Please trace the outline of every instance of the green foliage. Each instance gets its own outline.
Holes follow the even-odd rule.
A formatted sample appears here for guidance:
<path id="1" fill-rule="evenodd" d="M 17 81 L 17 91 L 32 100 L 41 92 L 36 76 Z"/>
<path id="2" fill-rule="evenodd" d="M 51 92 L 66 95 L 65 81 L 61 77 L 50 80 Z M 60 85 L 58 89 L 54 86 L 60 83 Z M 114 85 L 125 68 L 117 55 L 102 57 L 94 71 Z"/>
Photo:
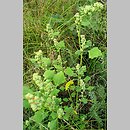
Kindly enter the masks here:
<path id="1" fill-rule="evenodd" d="M 30 105 L 26 99 L 24 99 L 23 102 L 23 106 L 25 109 L 30 108 Z"/>
<path id="2" fill-rule="evenodd" d="M 65 72 L 66 75 L 70 76 L 74 76 L 74 74 L 73 70 L 69 67 L 67 67 L 64 72 Z"/>
<path id="3" fill-rule="evenodd" d="M 58 51 L 62 50 L 60 49 L 65 49 L 65 45 L 64 41 L 61 41 L 57 43 L 56 42 L 55 46 Z"/>
<path id="4" fill-rule="evenodd" d="M 28 55 L 31 68 L 30 72 L 31 77 L 27 77 L 29 78 L 28 85 L 32 87 L 23 87 L 23 106 L 26 111 L 32 111 L 33 113 L 28 116 L 27 120 L 24 121 L 24 129 L 29 129 L 34 130 L 38 129 L 53 130 L 60 130 L 71 129 L 75 130 L 96 129 L 105 129 L 106 127 L 104 120 L 106 120 L 106 76 L 106 72 L 102 73 L 105 69 L 106 52 L 103 41 L 99 41 L 100 38 L 105 41 L 105 27 L 100 28 L 100 25 L 104 25 L 105 19 L 101 14 L 105 9 L 105 5 L 95 1 L 96 0 L 92 0 L 85 3 L 84 1 L 74 2 L 77 7 L 80 3 L 82 6 L 74 9 L 74 13 L 65 16 L 70 7 L 68 8 L 62 13 L 58 10 L 54 13 L 53 11 L 48 15 L 46 13 L 46 22 L 40 19 L 39 23 L 41 24 L 39 34 L 42 34 L 37 42 L 42 44 L 31 50 L 31 56 Z M 29 35 L 32 39 L 25 37 L 24 41 L 35 41 L 34 35 L 29 33 L 30 30 L 27 29 L 25 35 Z M 51 2 L 50 0 L 45 3 L 44 7 L 48 2 L 48 10 Z M 34 34 L 39 28 L 33 28 L 32 31 Z M 34 20 L 30 14 L 30 21 L 33 22 Z M 61 1 L 61 5 L 65 8 L 64 4 Z M 97 34 L 101 35 L 97 39 Z M 38 17 L 34 22 L 38 21 Z M 39 10 L 37 16 L 38 15 L 41 10 Z M 60 4 L 58 8 L 61 8 Z M 52 17 L 50 14 L 53 13 Z M 38 8 L 40 5 L 38 3 Z M 36 36 L 37 39 L 39 36 Z M 34 14 L 37 12 L 33 12 Z"/>
<path id="5" fill-rule="evenodd" d="M 44 78 L 47 79 L 52 79 L 54 76 L 54 71 L 50 70 L 46 70 L 44 74 Z"/>
<path id="6" fill-rule="evenodd" d="M 88 51 L 89 53 L 89 58 L 94 59 L 92 58 L 96 58 L 102 56 L 102 54 L 100 50 L 96 47 L 95 47 Z"/>
<path id="7" fill-rule="evenodd" d="M 58 122 L 56 118 L 55 120 L 52 120 L 52 121 L 48 123 L 48 128 L 49 126 L 50 130 L 57 130 L 58 126 Z"/>
<path id="8" fill-rule="evenodd" d="M 66 81 L 64 74 L 61 70 L 59 73 L 55 74 L 53 80 L 55 85 L 58 86 L 62 84 Z"/>
<path id="9" fill-rule="evenodd" d="M 42 110 L 35 112 L 35 115 L 31 118 L 37 123 L 41 123 L 42 121 L 43 120 L 48 116 L 46 112 L 45 114 L 44 111 L 40 111 Z"/>

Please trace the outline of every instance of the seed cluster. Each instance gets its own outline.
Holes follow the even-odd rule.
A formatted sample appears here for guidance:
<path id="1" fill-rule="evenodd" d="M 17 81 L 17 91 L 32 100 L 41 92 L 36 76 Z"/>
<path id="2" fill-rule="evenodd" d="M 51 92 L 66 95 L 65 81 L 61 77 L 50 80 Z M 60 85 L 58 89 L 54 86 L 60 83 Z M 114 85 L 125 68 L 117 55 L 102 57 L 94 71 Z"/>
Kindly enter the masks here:
<path id="1" fill-rule="evenodd" d="M 41 107 L 42 103 L 40 102 L 42 102 L 40 98 L 37 96 L 32 95 L 34 94 L 29 93 L 25 95 L 25 97 L 28 101 L 33 111 L 35 111 L 41 109 Z"/>

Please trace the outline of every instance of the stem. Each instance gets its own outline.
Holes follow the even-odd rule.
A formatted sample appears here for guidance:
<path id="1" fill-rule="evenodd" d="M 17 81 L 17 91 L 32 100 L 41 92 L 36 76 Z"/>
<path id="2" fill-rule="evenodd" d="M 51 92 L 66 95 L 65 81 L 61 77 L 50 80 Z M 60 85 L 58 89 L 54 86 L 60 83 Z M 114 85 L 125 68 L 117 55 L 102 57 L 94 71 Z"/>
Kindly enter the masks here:
<path id="1" fill-rule="evenodd" d="M 72 130 L 77 130 L 71 126 L 67 121 L 63 119 L 64 122 L 71 127 Z"/>
<path id="2" fill-rule="evenodd" d="M 81 41 L 80 34 L 81 28 L 80 30 L 80 25 L 78 25 L 78 40 L 80 48 L 81 50 Z"/>
<path id="3" fill-rule="evenodd" d="M 81 35 L 80 37 L 81 32 L 80 34 L 81 30 L 80 25 L 78 27 L 78 39 L 80 50 L 82 49 L 81 44 Z M 81 51 L 80 60 L 80 66 L 82 66 L 83 53 Z"/>
<path id="4" fill-rule="evenodd" d="M 81 53 L 80 62 L 80 66 L 82 66 L 83 54 L 84 53 Z"/>
<path id="5" fill-rule="evenodd" d="M 73 101 L 70 93 L 68 89 L 68 91 L 70 98 L 70 100 L 73 104 Z"/>
<path id="6" fill-rule="evenodd" d="M 40 123 L 36 123 L 40 125 L 47 130 L 49 129 L 47 128 L 43 125 Z M 33 119 L 29 119 L 31 120 L 35 122 Z"/>
<path id="7" fill-rule="evenodd" d="M 78 96 L 79 96 L 77 91 L 76 98 L 76 112 L 78 108 Z M 80 77 L 78 73 L 78 87 L 80 87 Z"/>

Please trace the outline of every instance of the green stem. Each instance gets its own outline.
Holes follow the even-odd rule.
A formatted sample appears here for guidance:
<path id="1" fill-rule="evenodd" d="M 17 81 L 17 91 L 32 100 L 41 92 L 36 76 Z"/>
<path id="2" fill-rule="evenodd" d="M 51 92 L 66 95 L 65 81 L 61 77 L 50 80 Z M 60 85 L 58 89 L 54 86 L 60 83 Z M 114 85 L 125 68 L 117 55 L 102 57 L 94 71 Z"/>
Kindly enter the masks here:
<path id="1" fill-rule="evenodd" d="M 81 35 L 80 37 L 81 33 L 81 29 L 79 24 L 78 29 L 78 39 L 80 50 L 82 49 L 81 44 Z M 80 60 L 80 66 L 82 66 L 83 54 L 81 51 Z"/>
<path id="2" fill-rule="evenodd" d="M 70 100 L 72 103 L 73 105 L 73 101 L 70 93 L 68 89 L 69 97 L 70 95 Z"/>
<path id="3" fill-rule="evenodd" d="M 80 66 L 82 66 L 83 54 L 84 53 L 81 53 L 80 62 Z"/>
<path id="4" fill-rule="evenodd" d="M 76 98 L 76 112 L 78 108 L 78 96 L 79 96 L 77 91 Z M 78 73 L 78 88 L 80 85 L 80 77 Z"/>

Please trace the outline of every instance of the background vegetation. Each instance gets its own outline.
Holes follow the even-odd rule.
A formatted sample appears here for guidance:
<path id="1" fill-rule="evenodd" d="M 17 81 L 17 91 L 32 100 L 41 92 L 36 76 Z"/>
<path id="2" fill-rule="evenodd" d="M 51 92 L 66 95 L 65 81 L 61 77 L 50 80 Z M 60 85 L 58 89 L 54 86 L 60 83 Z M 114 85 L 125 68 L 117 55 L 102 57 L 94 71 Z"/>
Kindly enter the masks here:
<path id="1" fill-rule="evenodd" d="M 24 83 L 23 92 L 23 104 L 24 108 L 23 110 L 24 130 L 44 130 L 48 129 L 53 130 L 72 130 L 106 130 L 106 121 L 107 117 L 106 112 L 107 103 L 106 100 L 107 86 L 106 82 L 107 76 L 107 66 L 106 68 L 107 60 L 107 32 L 106 28 L 107 24 L 106 11 L 106 2 L 97 0 L 24 0 L 23 10 L 24 24 L 23 55 L 24 53 L 23 74 L 24 74 L 23 79 Z M 39 73 L 42 78 L 41 83 L 45 84 L 47 78 L 52 82 L 54 82 L 54 86 L 56 90 L 54 95 L 50 95 L 52 96 L 56 95 L 57 99 L 62 99 L 62 104 L 57 104 L 58 108 L 55 108 L 53 112 L 51 109 L 53 108 L 42 107 L 42 112 L 38 110 L 33 110 L 29 102 L 28 98 L 25 98 L 28 93 L 39 96 L 38 82 L 37 84 L 34 74 Z M 80 27 L 80 36 L 84 35 L 86 40 L 85 44 L 89 47 L 83 48 L 83 53 L 81 52 L 82 46 L 79 42 L 79 37 L 77 34 L 77 28 L 75 22 L 75 14 L 80 12 L 80 7 L 85 7 L 85 5 L 94 5 L 95 2 L 100 2 L 103 4 L 103 8 L 99 11 L 95 11 L 94 13 L 90 14 L 90 17 L 87 17 L 87 21 L 83 20 L 82 24 Z M 53 69 L 54 63 L 47 68 L 42 66 L 39 66 L 38 61 L 43 62 L 43 58 L 50 58 L 53 62 L 54 60 L 58 61 L 57 56 L 60 55 L 61 59 L 60 63 L 62 63 L 63 70 Z M 44 69 L 52 71 L 57 74 L 61 72 L 65 73 L 61 82 L 54 79 L 51 81 L 49 75 L 50 73 L 46 75 Z M 81 94 L 82 90 L 73 89 L 73 87 L 69 88 L 71 86 L 81 86 L 77 83 L 81 79 L 84 81 L 86 86 L 88 86 L 84 93 Z M 76 69 L 76 64 L 81 64 L 81 68 L 84 66 L 85 70 L 81 69 L 83 72 L 80 79 L 79 78 L 78 73 Z M 95 47 L 99 48 L 98 49 L 98 54 L 96 53 L 94 58 L 91 57 L 89 51 Z M 79 105 L 80 110 L 76 108 L 79 103 L 76 101 L 75 97 L 83 99 L 80 107 Z M 55 39 L 59 42 L 64 41 L 61 45 L 57 47 L 53 44 Z M 78 75 L 76 76 L 69 74 L 72 72 L 65 72 L 68 66 L 72 71 Z M 49 24 L 50 30 L 53 30 L 54 37 L 51 39 L 51 34 L 47 28 L 47 24 Z M 70 108 L 75 108 L 74 113 L 68 114 L 70 118 L 64 117 L 66 113 L 69 113 L 69 111 L 74 111 Z M 41 59 L 37 61 L 37 56 L 41 55 Z M 42 115 L 43 109 L 47 115 Z M 101 50 L 102 56 L 100 57 L 99 53 Z M 63 82 L 65 77 L 67 82 Z M 74 92 L 78 92 L 78 97 Z M 79 95 L 83 95 L 83 98 L 80 97 Z M 71 101 L 70 97 L 72 97 L 73 102 Z M 68 81 L 72 80 L 72 84 Z M 66 88 L 68 82 L 68 89 Z M 42 52 L 39 54 L 39 50 Z M 39 90 L 43 92 L 45 90 Z M 59 111 L 56 114 L 55 111 Z M 36 78 L 39 76 L 37 74 Z M 85 82 L 87 76 L 87 81 Z M 63 119 L 61 118 L 63 115 Z"/>

